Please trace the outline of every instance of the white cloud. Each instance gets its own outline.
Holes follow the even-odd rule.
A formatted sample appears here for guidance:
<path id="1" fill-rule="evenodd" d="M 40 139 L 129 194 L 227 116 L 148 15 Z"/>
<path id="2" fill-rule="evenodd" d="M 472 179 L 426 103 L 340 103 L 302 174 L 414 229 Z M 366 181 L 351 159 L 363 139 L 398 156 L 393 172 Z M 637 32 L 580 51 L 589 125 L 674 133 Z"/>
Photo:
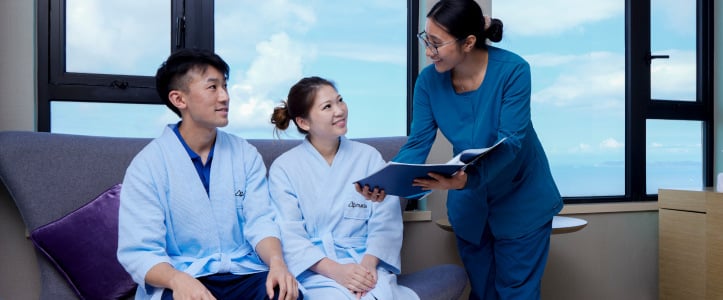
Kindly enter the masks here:
<path id="1" fill-rule="evenodd" d="M 611 151 L 616 152 L 620 149 L 624 148 L 624 143 L 620 142 L 613 138 L 607 138 L 599 143 L 597 149 L 590 144 L 582 142 L 577 145 L 571 148 L 569 148 L 567 152 L 573 154 L 585 154 L 611 152 Z"/>
<path id="2" fill-rule="evenodd" d="M 361 4 L 368 4 L 371 10 L 385 10 L 383 11 L 397 10 L 400 12 L 406 13 L 407 9 L 407 5 L 400 5 L 400 3 L 396 1 L 382 0 L 368 0 L 366 1 L 360 1 L 356 3 Z"/>
<path id="3" fill-rule="evenodd" d="M 671 49 L 658 51 L 661 54 L 667 54 L 671 58 L 663 60 L 654 60 L 651 66 L 651 97 L 655 99 L 679 100 L 677 99 L 690 100 L 695 100 L 696 94 L 696 55 L 694 51 L 687 51 Z"/>
<path id="4" fill-rule="evenodd" d="M 682 154 L 689 153 L 694 149 L 692 149 L 688 147 L 667 147 L 665 148 L 664 148 L 663 152 L 669 154 Z"/>
<path id="5" fill-rule="evenodd" d="M 256 56 L 243 77 L 236 83 L 231 83 L 229 90 L 231 100 L 230 123 L 232 127 L 247 128 L 270 128 L 269 119 L 274 107 L 283 99 L 271 99 L 269 95 L 271 91 L 283 91 L 284 96 L 290 86 L 302 76 L 303 56 L 299 51 L 293 51 L 300 47 L 284 33 L 272 35 L 269 40 L 260 42 L 256 47 Z"/>
<path id="6" fill-rule="evenodd" d="M 562 70 L 551 85 L 533 94 L 532 100 L 539 103 L 547 103 L 562 107 L 564 106 L 587 107 L 598 109 L 620 109 L 624 103 L 625 80 L 624 59 L 620 54 L 605 52 L 597 52 L 574 56 L 568 55 L 559 57 L 552 55 L 540 55 L 532 56 L 529 60 L 534 72 L 538 61 L 545 62 L 549 64 L 553 63 Z M 533 78 L 538 75 L 533 74 Z"/>
<path id="7" fill-rule="evenodd" d="M 252 95 L 241 101 L 236 100 L 232 107 L 229 123 L 231 128 L 242 128 L 246 129 L 251 128 L 272 128 L 270 124 L 270 117 L 274 107 L 277 103 L 269 99 L 255 96 Z"/>
<path id="8" fill-rule="evenodd" d="M 284 32 L 296 34 L 306 32 L 318 22 L 313 6 L 298 4 L 293 1 L 287 0 L 249 1 L 225 0 L 215 2 L 215 31 L 216 51 L 226 59 L 246 60 L 250 56 L 254 56 L 256 44 L 260 41 L 267 40 L 273 33 Z"/>
<path id="9" fill-rule="evenodd" d="M 606 149 L 610 149 L 614 150 L 623 148 L 624 147 L 624 143 L 622 143 L 613 138 L 609 138 L 607 139 L 606 139 L 600 143 L 600 148 L 604 150 Z"/>
<path id="10" fill-rule="evenodd" d="M 695 153 L 700 151 L 702 145 L 699 143 L 670 143 L 654 142 L 650 142 L 649 145 L 656 153 L 677 154 L 686 153 Z"/>
<path id="11" fill-rule="evenodd" d="M 537 53 L 539 54 L 525 55 L 525 59 L 527 60 L 529 64 L 535 68 L 544 67 L 555 67 L 568 64 L 573 63 L 580 60 L 581 55 L 568 55 L 552 53 Z"/>
<path id="12" fill-rule="evenodd" d="M 271 36 L 269 40 L 260 42 L 256 47 L 257 56 L 251 64 L 244 79 L 244 83 L 254 94 L 262 94 L 289 82 L 298 80 L 302 74 L 302 60 L 303 54 L 295 50 L 304 47 L 293 42 L 286 33 L 279 33 Z"/>
<path id="13" fill-rule="evenodd" d="M 332 42 L 327 44 L 319 45 L 318 50 L 319 48 L 318 56 L 329 56 L 375 63 L 388 63 L 405 66 L 407 65 L 406 48 L 404 47 L 395 47 L 365 44 L 336 43 Z"/>
<path id="14" fill-rule="evenodd" d="M 136 74 L 145 75 L 153 75 L 160 62 L 167 54 L 170 41 L 170 11 L 167 4 L 161 1 L 130 0 L 126 1 L 100 1 L 77 0 L 68 3 L 67 33 L 67 56 L 68 70 L 75 72 Z M 156 61 L 156 64 L 147 64 L 148 60 Z"/>
<path id="15" fill-rule="evenodd" d="M 583 143 L 581 143 L 574 147 L 569 149 L 568 152 L 571 153 L 589 153 L 593 152 L 593 148 L 591 145 Z"/>
<path id="16" fill-rule="evenodd" d="M 694 1 L 666 0 L 651 0 L 651 18 L 656 18 L 662 21 L 661 26 L 670 32 L 673 32 L 680 35 L 695 36 L 696 6 L 696 2 Z M 660 27 L 653 30 L 662 30 Z"/>
<path id="17" fill-rule="evenodd" d="M 623 54 L 606 52 L 596 52 L 578 55 L 537 54 L 525 56 L 532 67 L 533 73 L 533 79 L 543 75 L 547 75 L 548 68 L 558 68 L 559 72 L 551 75 L 556 76 L 551 84 L 533 94 L 532 101 L 551 104 L 560 107 L 580 107 L 585 108 L 622 110 L 624 103 L 625 80 L 624 59 Z M 671 58 L 667 60 L 655 61 L 652 66 L 651 71 L 652 98 L 694 100 L 695 96 L 696 69 L 694 51 L 672 50 L 661 51 L 661 53 L 669 54 Z"/>
<path id="18" fill-rule="evenodd" d="M 596 22 L 624 14 L 624 1 L 590 1 L 568 0 L 541 1 L 519 0 L 504 0 L 492 2 L 492 16 L 501 19 L 505 25 L 505 32 L 523 35 L 555 35 L 572 30 L 580 30 L 579 27 L 587 23 Z"/>

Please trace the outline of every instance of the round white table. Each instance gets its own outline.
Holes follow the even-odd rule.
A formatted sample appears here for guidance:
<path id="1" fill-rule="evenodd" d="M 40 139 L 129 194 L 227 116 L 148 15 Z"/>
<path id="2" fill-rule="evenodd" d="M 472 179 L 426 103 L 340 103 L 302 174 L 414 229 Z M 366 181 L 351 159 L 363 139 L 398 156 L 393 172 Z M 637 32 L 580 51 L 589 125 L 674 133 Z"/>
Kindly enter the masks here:
<path id="1" fill-rule="evenodd" d="M 570 217 L 560 216 L 554 216 L 552 223 L 552 234 L 559 234 L 570 233 L 578 231 L 582 229 L 587 225 L 587 221 L 583 219 Z M 451 224 L 447 218 L 437 219 L 436 223 L 439 227 L 447 231 L 453 232 Z"/>
<path id="2" fill-rule="evenodd" d="M 586 226 L 588 222 L 586 220 L 578 218 L 561 216 L 554 216 L 552 223 L 552 234 L 558 234 L 569 233 L 578 231 L 582 229 Z"/>

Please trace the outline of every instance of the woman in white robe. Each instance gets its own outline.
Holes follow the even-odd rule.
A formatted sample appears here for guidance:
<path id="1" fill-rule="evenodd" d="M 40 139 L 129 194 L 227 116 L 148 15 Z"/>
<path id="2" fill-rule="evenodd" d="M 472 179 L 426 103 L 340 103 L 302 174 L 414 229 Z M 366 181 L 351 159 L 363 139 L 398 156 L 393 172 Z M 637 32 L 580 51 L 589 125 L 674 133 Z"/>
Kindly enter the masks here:
<path id="1" fill-rule="evenodd" d="M 296 276 L 306 299 L 419 299 L 413 291 L 396 283 L 396 276 L 400 271 L 400 254 L 403 226 L 399 201 L 392 196 L 380 195 L 375 202 L 367 200 L 356 191 L 354 182 L 377 170 L 385 163 L 377 150 L 368 145 L 346 139 L 347 107 L 331 82 L 318 77 L 309 77 L 303 79 L 291 88 L 287 101 L 275 109 L 272 118 L 277 130 L 286 130 L 291 120 L 306 137 L 300 145 L 279 156 L 271 166 L 269 172 L 269 187 L 272 201 L 277 209 L 277 221 L 281 228 L 283 250 L 290 272 Z"/>

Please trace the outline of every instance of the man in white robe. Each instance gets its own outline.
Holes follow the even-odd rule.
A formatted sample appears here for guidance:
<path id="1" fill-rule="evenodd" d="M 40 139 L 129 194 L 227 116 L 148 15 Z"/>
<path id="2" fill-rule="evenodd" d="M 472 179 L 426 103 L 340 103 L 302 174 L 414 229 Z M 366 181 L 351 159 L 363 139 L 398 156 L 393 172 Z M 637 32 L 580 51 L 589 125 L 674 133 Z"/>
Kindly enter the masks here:
<path id="1" fill-rule="evenodd" d="M 133 160 L 128 168 L 122 185 L 119 218 L 118 260 L 138 284 L 136 299 L 295 299 L 299 296 L 298 283 L 289 272 L 283 259 L 278 226 L 273 220 L 273 211 L 270 207 L 265 165 L 257 150 L 245 140 L 216 129 L 227 125 L 229 102 L 226 81 L 229 72 L 227 64 L 218 56 L 208 51 L 198 50 L 182 50 L 172 54 L 159 69 L 156 78 L 158 92 L 165 104 L 181 117 L 181 122 L 167 126 L 162 135 L 149 143 Z"/>

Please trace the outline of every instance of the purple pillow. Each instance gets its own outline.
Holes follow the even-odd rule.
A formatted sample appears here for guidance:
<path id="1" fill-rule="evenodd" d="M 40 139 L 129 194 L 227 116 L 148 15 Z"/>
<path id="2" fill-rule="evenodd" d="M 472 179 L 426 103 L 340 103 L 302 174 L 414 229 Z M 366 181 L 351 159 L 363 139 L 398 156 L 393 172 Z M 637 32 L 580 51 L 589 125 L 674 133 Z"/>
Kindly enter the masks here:
<path id="1" fill-rule="evenodd" d="M 78 209 L 55 221 L 37 228 L 31 232 L 30 237 L 35 246 L 52 262 L 57 269 L 67 280 L 77 295 L 82 299 L 116 299 L 124 297 L 135 291 L 136 285 L 129 275 L 117 260 L 116 254 L 118 238 L 118 213 L 121 184 L 116 184 L 93 200 Z"/>

